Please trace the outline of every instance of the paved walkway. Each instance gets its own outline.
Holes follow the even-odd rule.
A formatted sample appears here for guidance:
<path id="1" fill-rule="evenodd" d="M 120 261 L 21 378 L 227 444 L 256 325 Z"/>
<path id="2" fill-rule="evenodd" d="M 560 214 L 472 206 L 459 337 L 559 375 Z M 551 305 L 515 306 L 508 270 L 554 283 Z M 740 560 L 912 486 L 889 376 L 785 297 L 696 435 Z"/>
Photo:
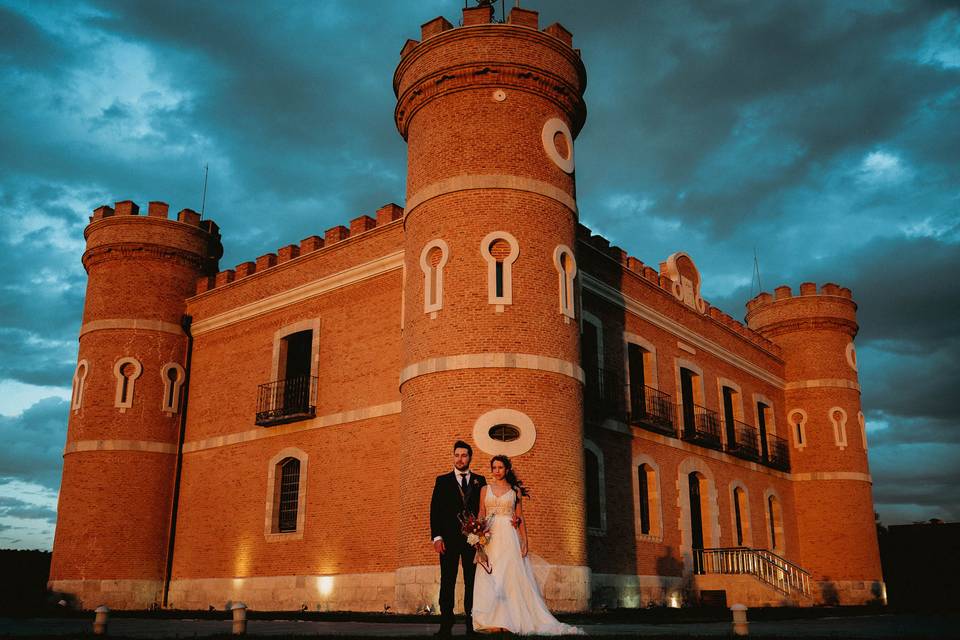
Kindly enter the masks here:
<path id="1" fill-rule="evenodd" d="M 880 615 L 757 622 L 751 623 L 750 636 L 791 638 L 960 638 L 960 615 L 885 614 Z M 248 624 L 248 634 L 261 636 L 282 635 L 401 637 L 429 636 L 437 630 L 436 624 L 273 620 L 251 620 Z M 114 618 L 109 624 L 109 635 L 136 638 L 154 638 L 204 636 L 230 633 L 231 621 L 175 619 Z M 631 635 L 636 636 L 710 637 L 730 636 L 730 623 L 612 624 L 591 623 L 582 626 L 589 636 Z M 20 619 L 0 618 L 0 636 L 50 636 L 89 633 L 91 629 L 91 619 Z M 455 636 L 463 633 L 462 624 L 454 629 Z"/>

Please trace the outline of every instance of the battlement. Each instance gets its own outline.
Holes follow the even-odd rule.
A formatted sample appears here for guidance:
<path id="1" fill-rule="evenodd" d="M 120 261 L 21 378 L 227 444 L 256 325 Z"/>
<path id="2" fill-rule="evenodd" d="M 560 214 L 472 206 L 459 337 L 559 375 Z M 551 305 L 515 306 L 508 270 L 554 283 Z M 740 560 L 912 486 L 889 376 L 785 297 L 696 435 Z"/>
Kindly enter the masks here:
<path id="1" fill-rule="evenodd" d="M 559 23 L 555 23 L 540 30 L 539 25 L 539 13 L 533 10 L 517 7 L 512 8 L 504 23 L 494 22 L 494 6 L 463 7 L 461 27 L 504 24 L 516 27 L 524 27 L 550 35 L 567 46 L 572 48 L 573 40 L 571 32 Z M 439 16 L 421 25 L 421 41 L 407 40 L 401 51 L 401 58 L 422 42 L 450 30 L 457 28 L 443 16 Z"/>
<path id="2" fill-rule="evenodd" d="M 775 288 L 772 295 L 768 292 L 762 292 L 746 303 L 748 314 L 756 312 L 768 305 L 785 300 L 791 299 L 824 296 L 847 299 L 852 301 L 852 291 L 848 288 L 840 286 L 834 283 L 824 283 L 818 291 L 816 283 L 810 282 L 805 282 L 800 285 L 799 293 L 795 296 L 790 286 L 782 285 Z"/>
<path id="3" fill-rule="evenodd" d="M 288 244 L 272 252 L 257 257 L 255 261 L 248 261 L 238 264 L 234 268 L 221 271 L 215 275 L 199 278 L 196 287 L 196 293 L 201 294 L 225 285 L 268 270 L 325 248 L 329 249 L 346 240 L 357 237 L 367 232 L 401 219 L 403 215 L 403 208 L 393 202 L 383 206 L 375 212 L 374 216 L 362 215 L 351 220 L 348 226 L 338 225 L 326 230 L 323 237 L 314 235 L 303 239 L 297 244 Z"/>
<path id="4" fill-rule="evenodd" d="M 674 293 L 675 284 L 668 272 L 668 262 L 659 263 L 659 269 L 655 269 L 634 257 L 618 246 L 613 245 L 603 236 L 595 234 L 586 226 L 578 223 L 576 233 L 578 242 L 583 242 L 604 256 L 618 263 L 624 271 L 630 272 L 663 292 L 679 304 Z M 780 355 L 780 347 L 730 315 L 704 301 L 704 316 L 764 350 Z"/>
<path id="5" fill-rule="evenodd" d="M 91 224 L 101 220 L 114 217 L 131 216 L 135 217 L 140 215 L 140 207 L 131 200 L 117 201 L 113 207 L 103 205 L 95 209 L 89 219 Z M 219 239 L 219 227 L 212 219 L 202 220 L 199 213 L 186 207 L 178 213 L 174 220 L 200 229 Z M 169 220 L 169 205 L 161 201 L 151 201 L 148 205 L 147 215 L 142 219 L 154 219 Z"/>

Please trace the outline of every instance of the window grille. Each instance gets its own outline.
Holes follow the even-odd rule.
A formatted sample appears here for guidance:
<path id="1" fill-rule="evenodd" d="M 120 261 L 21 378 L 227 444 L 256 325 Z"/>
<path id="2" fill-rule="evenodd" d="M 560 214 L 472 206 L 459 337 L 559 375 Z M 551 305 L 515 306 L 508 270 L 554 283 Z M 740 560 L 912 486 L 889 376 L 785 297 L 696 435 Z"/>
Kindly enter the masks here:
<path id="1" fill-rule="evenodd" d="M 503 442 L 511 442 L 517 440 L 520 436 L 520 430 L 514 426 L 506 424 L 498 424 L 489 429 L 488 434 L 491 439 Z"/>

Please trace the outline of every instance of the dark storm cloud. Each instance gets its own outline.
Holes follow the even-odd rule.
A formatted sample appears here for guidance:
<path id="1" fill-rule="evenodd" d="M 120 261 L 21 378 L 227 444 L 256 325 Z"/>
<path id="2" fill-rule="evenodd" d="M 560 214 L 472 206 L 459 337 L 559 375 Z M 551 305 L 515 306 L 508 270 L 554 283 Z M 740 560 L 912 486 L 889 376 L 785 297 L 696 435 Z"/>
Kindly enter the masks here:
<path id="1" fill-rule="evenodd" d="M 62 464 L 62 455 L 65 438 L 69 403 L 58 398 L 47 398 L 36 403 L 19 415 L 12 417 L 0 415 L 0 441 L 3 445 L 0 449 L 0 483 L 16 480 L 35 483 L 54 490 L 59 487 Z"/>
<path id="2" fill-rule="evenodd" d="M 52 523 L 56 522 L 56 511 L 48 507 L 33 504 L 29 502 L 15 498 L 6 496 L 0 496 L 0 517 L 10 517 L 27 519 L 42 520 Z"/>

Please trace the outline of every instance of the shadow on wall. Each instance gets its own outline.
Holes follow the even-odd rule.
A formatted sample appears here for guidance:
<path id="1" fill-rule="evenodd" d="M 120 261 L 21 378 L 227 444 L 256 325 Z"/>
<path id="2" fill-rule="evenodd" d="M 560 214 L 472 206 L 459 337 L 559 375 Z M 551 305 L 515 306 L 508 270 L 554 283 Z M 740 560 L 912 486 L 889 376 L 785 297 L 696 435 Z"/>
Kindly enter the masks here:
<path id="1" fill-rule="evenodd" d="M 674 607 L 682 606 L 684 602 L 690 600 L 692 581 L 692 576 L 683 576 L 683 563 L 675 556 L 672 546 L 667 546 L 663 555 L 657 558 L 656 567 L 657 575 L 661 580 L 661 586 L 667 606 Z M 669 578 L 678 578 L 682 578 L 682 582 L 679 587 Z"/>

